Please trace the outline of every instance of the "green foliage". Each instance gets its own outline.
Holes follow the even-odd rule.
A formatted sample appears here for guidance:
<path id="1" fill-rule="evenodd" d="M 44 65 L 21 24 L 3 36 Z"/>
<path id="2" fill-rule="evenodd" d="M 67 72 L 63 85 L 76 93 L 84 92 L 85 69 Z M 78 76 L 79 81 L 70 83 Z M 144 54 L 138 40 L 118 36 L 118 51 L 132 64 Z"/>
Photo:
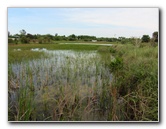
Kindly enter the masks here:
<path id="1" fill-rule="evenodd" d="M 30 39 L 25 36 L 21 36 L 20 41 L 22 42 L 20 43 L 26 44 L 30 43 Z"/>
<path id="2" fill-rule="evenodd" d="M 158 119 L 158 109 L 159 111 L 158 104 L 158 49 L 157 47 L 155 48 L 147 45 L 143 47 L 137 47 L 130 45 L 126 45 L 128 46 L 116 46 L 115 49 L 117 50 L 116 54 L 119 51 L 127 51 L 121 56 L 122 60 L 116 59 L 115 62 L 117 63 L 111 63 L 111 67 L 113 72 L 114 72 L 114 77 L 112 85 L 112 87 L 116 89 L 117 93 L 117 97 L 118 95 L 120 99 L 116 100 L 121 102 L 119 106 L 116 107 L 117 112 L 114 114 L 120 119 L 125 120 L 136 121 L 140 120 L 145 121 L 157 121 Z M 123 65 L 121 64 L 123 59 Z M 120 67 L 119 69 L 118 67 L 118 63 Z"/>
<path id="3" fill-rule="evenodd" d="M 149 42 L 150 40 L 150 39 L 149 35 L 143 35 L 141 39 L 143 43 L 144 42 Z"/>
<path id="4" fill-rule="evenodd" d="M 26 32 L 23 28 L 21 31 L 20 29 L 20 34 L 23 36 L 27 35 L 26 34 Z"/>
<path id="5" fill-rule="evenodd" d="M 77 38 L 77 36 L 73 34 L 68 36 L 69 41 L 75 41 Z"/>
<path id="6" fill-rule="evenodd" d="M 109 66 L 110 70 L 110 71 L 114 73 L 115 72 L 122 69 L 123 67 L 123 59 L 119 57 L 117 57 L 113 59 L 113 62 L 112 60 Z"/>
<path id="7" fill-rule="evenodd" d="M 14 40 L 9 38 L 8 39 L 8 43 L 14 43 Z"/>
<path id="8" fill-rule="evenodd" d="M 83 35 L 79 35 L 78 38 L 78 40 L 86 41 L 90 41 L 98 39 L 94 36 Z"/>
<path id="9" fill-rule="evenodd" d="M 19 71 L 19 76 L 15 77 L 17 76 L 12 72 L 11 64 L 9 62 L 9 93 L 14 93 L 11 90 L 13 86 L 13 82 L 18 84 L 20 86 L 18 89 L 19 99 L 14 103 L 10 103 L 12 101 L 9 101 L 10 114 L 10 120 L 27 120 L 43 121 L 47 120 L 62 121 L 71 121 L 78 120 L 76 121 L 95 120 L 102 120 L 103 118 L 99 116 L 106 116 L 99 113 L 101 110 L 104 114 L 108 108 L 107 104 L 109 100 L 108 86 L 110 78 L 107 78 L 109 75 L 108 69 L 104 66 L 99 55 L 93 56 L 85 50 L 85 55 L 82 55 L 82 52 L 76 52 L 76 58 L 70 58 L 67 56 L 64 64 L 63 62 L 60 69 L 57 69 L 56 68 L 57 62 L 55 61 L 59 60 L 59 55 L 55 55 L 51 56 L 55 59 L 53 62 L 49 62 L 50 59 L 36 60 L 40 62 L 37 66 L 34 60 L 33 63 L 25 62 L 25 57 L 23 62 L 12 62 L 16 65 L 21 66 L 22 71 Z M 94 84 L 91 82 L 92 77 L 96 78 Z M 103 76 L 102 77 L 102 81 L 100 85 L 99 75 Z M 64 78 L 67 82 L 67 84 L 62 83 Z M 49 83 L 53 81 L 51 80 L 56 80 L 56 83 Z M 89 69 L 90 65 L 95 71 Z M 17 111 L 11 110 L 16 107 Z M 16 55 L 17 50 L 12 53 Z M 22 52 L 29 50 L 22 49 Z M 42 78 L 41 72 L 45 76 Z M 57 70 L 55 74 L 54 70 L 55 68 Z M 33 75 L 36 78 L 33 81 Z M 12 116 L 18 116 L 17 119 Z M 29 44 L 27 45 L 21 45 L 24 46 L 30 46 Z M 38 83 L 38 85 L 34 86 L 35 83 Z M 90 55 L 90 59 L 86 57 Z M 80 83 L 80 79 L 84 84 Z M 96 66 L 95 68 L 92 66 Z M 102 68 L 102 70 L 99 69 Z"/>
<path id="10" fill-rule="evenodd" d="M 98 48 L 98 52 L 109 52 L 109 48 L 111 48 L 106 46 L 102 46 Z"/>
<path id="11" fill-rule="evenodd" d="M 116 52 L 116 50 L 112 47 L 110 47 L 110 53 L 112 53 L 112 54 Z"/>
<path id="12" fill-rule="evenodd" d="M 32 48 L 45 48 L 49 50 L 95 50 L 102 51 L 96 60 L 89 60 L 92 61 L 102 61 L 94 64 L 95 69 L 94 73 L 95 77 L 88 71 L 82 69 L 87 67 L 82 64 L 86 57 L 83 58 L 79 64 L 75 65 L 72 64 L 78 62 L 67 57 L 67 60 L 61 71 L 56 76 L 49 76 L 49 73 L 55 69 L 55 65 L 51 66 L 49 62 L 45 67 L 49 69 L 44 79 L 40 78 L 40 71 L 39 67 L 32 67 L 27 64 L 20 76 L 25 79 L 18 79 L 15 83 L 22 82 L 26 82 L 27 85 L 19 90 L 20 97 L 17 104 L 13 103 L 9 103 L 9 120 L 32 120 L 74 121 L 84 121 L 82 120 L 90 121 L 94 120 L 125 121 L 158 121 L 158 112 L 159 108 L 158 101 L 158 46 L 153 47 L 148 43 L 143 43 L 139 46 L 131 44 L 120 44 L 109 47 L 104 47 L 92 45 L 89 46 L 85 45 L 61 44 L 27 44 L 9 45 L 9 72 L 9 94 L 13 83 L 11 80 L 16 78 L 13 73 L 10 63 L 18 63 L 24 61 L 41 58 L 42 57 L 48 57 L 42 52 L 33 52 L 29 50 Z M 82 79 L 88 78 L 85 82 L 90 82 L 96 78 L 93 86 L 89 85 L 82 85 L 76 81 L 71 86 L 70 81 L 74 81 L 81 74 L 87 75 Z M 54 83 L 48 83 L 52 78 L 61 79 L 60 74 L 62 72 L 65 77 L 62 77 L 63 81 L 67 81 L 65 87 L 63 84 L 59 85 Z M 39 83 L 40 87 L 34 87 L 31 82 L 32 76 L 37 74 L 37 79 L 41 79 L 43 82 Z M 76 71 L 81 64 L 82 66 L 79 70 L 82 72 L 77 72 L 73 75 L 71 74 L 75 69 Z M 109 74 L 105 70 L 111 71 L 111 83 Z M 14 51 L 14 49 L 21 49 L 21 51 Z M 98 66 L 103 65 L 102 69 Z M 22 75 L 26 72 L 26 76 Z M 71 62 L 72 67 L 69 66 Z M 37 73 L 34 72 L 36 69 Z"/>
<path id="13" fill-rule="evenodd" d="M 43 44 L 20 44 L 12 46 L 13 45 L 9 45 L 9 50 L 18 49 L 25 50 L 29 50 L 33 48 L 45 48 L 49 50 L 77 50 L 75 51 L 82 50 L 86 50 L 84 51 L 89 50 L 96 50 L 101 46 L 97 45 L 90 45 L 86 46 L 88 45 L 73 44 L 75 45 L 71 44 L 47 44 L 41 43 Z"/>
<path id="14" fill-rule="evenodd" d="M 123 44 L 127 43 L 125 39 L 121 40 L 121 43 Z"/>
<path id="15" fill-rule="evenodd" d="M 158 32 L 156 30 L 155 33 L 154 31 L 152 35 L 155 42 L 158 42 Z"/>
<path id="16" fill-rule="evenodd" d="M 128 39 L 124 37 L 120 37 L 118 38 L 121 43 L 122 44 L 123 44 L 127 43 Z"/>
<path id="17" fill-rule="evenodd" d="M 8 62 L 11 63 L 17 62 L 17 63 L 22 61 L 26 61 L 34 59 L 37 59 L 43 57 L 48 57 L 43 53 L 45 52 L 38 52 L 27 50 L 21 51 L 17 51 L 9 50 L 8 53 Z"/>
<path id="18" fill-rule="evenodd" d="M 18 39 L 16 38 L 8 38 L 8 43 L 11 44 L 17 44 L 18 43 Z"/>

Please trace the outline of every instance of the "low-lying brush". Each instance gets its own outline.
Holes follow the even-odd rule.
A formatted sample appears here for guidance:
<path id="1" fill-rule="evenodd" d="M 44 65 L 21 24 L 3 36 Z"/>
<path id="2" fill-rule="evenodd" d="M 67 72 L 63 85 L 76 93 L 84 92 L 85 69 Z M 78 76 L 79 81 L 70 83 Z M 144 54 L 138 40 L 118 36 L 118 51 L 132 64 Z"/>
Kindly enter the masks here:
<path id="1" fill-rule="evenodd" d="M 148 47 L 150 46 L 138 48 L 131 45 L 127 45 L 125 46 L 116 46 L 112 47 L 118 52 L 114 54 L 118 54 L 119 58 L 123 59 L 123 68 L 113 71 L 113 75 L 114 79 L 113 80 L 112 87 L 116 88 L 117 92 L 117 101 L 124 100 L 120 104 L 121 111 L 120 112 L 120 117 L 117 113 L 117 118 L 123 118 L 120 120 L 141 121 L 158 121 L 158 108 L 159 110 L 158 103 L 158 51 L 158 47 Z M 112 65 L 110 65 L 110 69 L 114 69 L 118 64 L 116 66 Z M 120 52 L 125 51 L 123 54 Z"/>

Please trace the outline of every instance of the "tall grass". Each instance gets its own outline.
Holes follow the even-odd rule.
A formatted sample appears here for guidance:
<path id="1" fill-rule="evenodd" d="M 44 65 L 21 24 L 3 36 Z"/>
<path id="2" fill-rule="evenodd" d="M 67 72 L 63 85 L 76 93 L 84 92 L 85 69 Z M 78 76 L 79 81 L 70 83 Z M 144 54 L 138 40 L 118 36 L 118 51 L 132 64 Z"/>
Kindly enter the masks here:
<path id="1" fill-rule="evenodd" d="M 8 117 L 9 121 L 158 121 L 158 47 L 154 47 L 150 45 L 143 45 L 135 46 L 131 44 L 126 44 L 124 45 L 115 45 L 112 47 L 102 47 L 92 48 L 99 51 L 74 52 L 72 51 L 50 51 L 46 54 L 48 58 L 40 58 L 42 54 L 41 53 L 35 58 L 31 58 L 34 56 L 29 56 L 28 60 L 22 62 L 23 58 L 20 57 L 21 60 L 16 62 L 12 60 L 8 66 L 8 93 L 9 91 Z M 24 45 L 21 49 L 27 51 L 30 49 L 29 44 L 26 48 Z M 12 59 L 10 53 L 8 59 Z M 13 53 L 15 59 L 17 54 Z M 80 47 L 81 51 L 85 47 Z M 69 48 L 68 45 L 65 49 Z"/>
<path id="2" fill-rule="evenodd" d="M 123 46 L 114 46 L 116 53 L 113 53 L 116 57 L 115 61 L 110 64 L 111 71 L 113 72 L 114 80 L 112 84 L 112 88 L 115 88 L 117 93 L 116 96 L 117 101 L 119 101 L 119 105 L 117 102 L 117 111 L 120 107 L 120 116 L 118 112 L 115 117 L 119 120 L 142 121 L 158 121 L 158 108 L 159 110 L 158 103 L 158 56 L 158 47 L 147 46 L 143 47 L 137 47 L 130 45 L 127 45 Z M 122 64 L 123 62 L 123 66 L 118 69 L 120 70 L 113 70 Z M 120 57 L 122 61 L 119 64 L 119 59 Z M 113 63 L 116 62 L 116 64 L 114 67 Z"/>
<path id="3" fill-rule="evenodd" d="M 102 120 L 100 116 L 99 112 L 104 112 L 104 108 L 106 104 L 107 98 L 105 94 L 110 81 L 110 75 L 109 70 L 102 61 L 99 54 L 95 52 L 85 52 L 63 51 L 50 51 L 46 54 L 53 55 L 48 57 L 50 58 L 37 59 L 25 62 L 18 63 L 14 64 L 9 64 L 9 108 L 9 120 L 32 120 L 43 121 L 48 120 L 67 121 L 98 120 Z M 98 102 L 105 102 L 104 106 Z M 104 117 L 105 113 L 101 115 Z M 16 88 L 16 82 L 18 86 Z M 100 95 L 102 96 L 100 99 Z"/>
<path id="4" fill-rule="evenodd" d="M 11 64 L 9 63 L 19 62 L 26 61 L 34 59 L 46 57 L 45 58 L 48 56 L 44 54 L 46 53 L 39 51 L 41 52 L 32 51 L 28 50 L 20 51 L 9 50 L 8 53 L 8 63 Z"/>

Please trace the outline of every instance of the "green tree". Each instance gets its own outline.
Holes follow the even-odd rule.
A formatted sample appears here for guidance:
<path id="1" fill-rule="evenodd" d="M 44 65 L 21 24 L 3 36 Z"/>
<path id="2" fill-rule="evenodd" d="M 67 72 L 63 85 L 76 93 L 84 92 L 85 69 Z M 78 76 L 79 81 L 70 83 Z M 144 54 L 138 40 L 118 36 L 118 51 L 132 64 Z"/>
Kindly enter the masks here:
<path id="1" fill-rule="evenodd" d="M 10 37 L 10 32 L 8 30 L 8 37 Z"/>
<path id="2" fill-rule="evenodd" d="M 19 31 L 20 33 L 20 39 L 21 43 L 29 43 L 29 39 L 28 41 L 29 38 L 26 37 L 26 31 L 23 29 Z"/>
<path id="3" fill-rule="evenodd" d="M 19 31 L 21 36 L 25 36 L 26 35 L 26 31 L 23 29 Z"/>
<path id="4" fill-rule="evenodd" d="M 29 43 L 30 39 L 24 36 L 23 35 L 20 39 L 21 43 L 25 43 L 25 44 Z"/>
<path id="5" fill-rule="evenodd" d="M 44 38 L 40 36 L 39 38 L 38 36 L 38 40 L 39 44 L 42 44 L 44 42 Z"/>
<path id="6" fill-rule="evenodd" d="M 34 35 L 28 33 L 26 36 L 26 37 L 30 39 L 34 39 Z"/>
<path id="7" fill-rule="evenodd" d="M 125 44 L 127 41 L 125 37 L 119 37 L 118 40 L 123 44 Z"/>
<path id="8" fill-rule="evenodd" d="M 58 35 L 58 33 L 55 33 L 55 37 L 59 36 Z"/>
<path id="9" fill-rule="evenodd" d="M 68 39 L 71 41 L 75 41 L 77 37 L 77 36 L 73 34 L 69 36 L 68 35 Z"/>
<path id="10" fill-rule="evenodd" d="M 154 32 L 153 32 L 152 36 L 155 42 L 158 42 L 158 32 L 156 31 Z"/>
<path id="11" fill-rule="evenodd" d="M 143 43 L 144 42 L 149 42 L 150 40 L 150 39 L 149 35 L 143 35 L 141 39 Z"/>

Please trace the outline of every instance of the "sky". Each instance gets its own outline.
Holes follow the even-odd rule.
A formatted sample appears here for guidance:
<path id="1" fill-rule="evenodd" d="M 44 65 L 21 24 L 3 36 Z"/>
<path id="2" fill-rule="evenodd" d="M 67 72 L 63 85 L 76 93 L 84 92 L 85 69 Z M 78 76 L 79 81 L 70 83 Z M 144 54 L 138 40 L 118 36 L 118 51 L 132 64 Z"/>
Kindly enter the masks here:
<path id="1" fill-rule="evenodd" d="M 79 35 L 89 35 L 99 37 L 142 37 L 142 35 L 149 35 L 151 38 L 153 31 L 159 31 L 159 8 L 8 8 L 8 30 L 12 35 L 18 33 L 23 29 L 28 33 L 33 34 L 50 34 L 55 35 L 56 33 L 59 35 L 65 35 L 67 36 L 72 34 Z"/>

